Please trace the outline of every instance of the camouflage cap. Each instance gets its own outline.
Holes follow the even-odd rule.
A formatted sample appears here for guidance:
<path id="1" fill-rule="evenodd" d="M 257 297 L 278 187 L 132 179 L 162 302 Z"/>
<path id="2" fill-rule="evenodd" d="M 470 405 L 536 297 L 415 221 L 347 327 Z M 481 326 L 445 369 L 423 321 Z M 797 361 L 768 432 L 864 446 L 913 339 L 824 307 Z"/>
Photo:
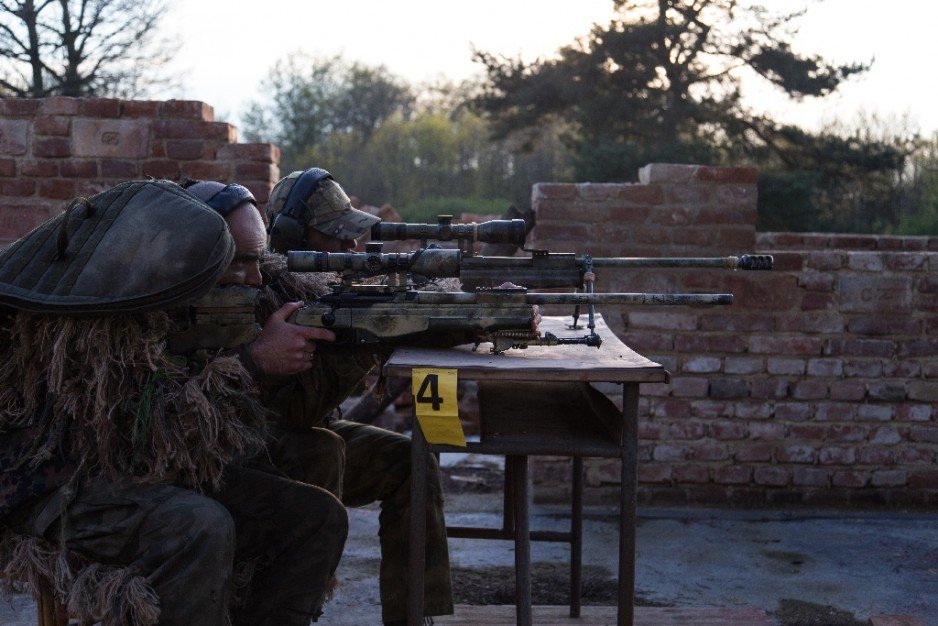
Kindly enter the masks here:
<path id="1" fill-rule="evenodd" d="M 355 239 L 364 235 L 380 218 L 353 208 L 346 193 L 327 171 L 319 168 L 310 168 L 304 171 L 296 171 L 281 179 L 272 190 L 266 211 L 271 228 L 272 239 L 277 236 L 276 229 L 286 225 L 287 220 L 278 221 L 282 216 L 294 221 L 304 230 L 309 226 L 330 237 L 341 239 Z"/>

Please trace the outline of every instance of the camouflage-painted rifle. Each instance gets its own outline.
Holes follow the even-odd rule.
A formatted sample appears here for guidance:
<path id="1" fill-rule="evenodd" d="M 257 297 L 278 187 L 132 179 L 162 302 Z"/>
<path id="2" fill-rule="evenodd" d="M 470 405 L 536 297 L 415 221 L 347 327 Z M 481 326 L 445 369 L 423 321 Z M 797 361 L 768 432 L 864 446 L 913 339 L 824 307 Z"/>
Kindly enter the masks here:
<path id="1" fill-rule="evenodd" d="M 371 234 L 376 238 L 460 240 L 459 249 L 426 248 L 410 253 L 384 253 L 379 242 L 368 243 L 365 253 L 326 253 L 290 250 L 287 256 L 290 271 L 339 272 L 343 281 L 332 292 L 296 312 L 295 323 L 333 329 L 342 340 L 361 343 L 401 337 L 429 331 L 466 331 L 491 342 L 495 353 L 531 345 L 581 344 L 598 347 L 602 340 L 595 332 L 594 309 L 597 304 L 620 305 L 689 305 L 732 304 L 732 294 L 593 293 L 596 267 L 636 268 L 659 268 L 670 267 L 762 270 L 772 268 L 771 255 L 712 258 L 601 258 L 535 251 L 529 257 L 491 257 L 474 255 L 466 242 L 518 243 L 524 240 L 524 220 L 498 220 L 481 224 L 451 224 L 442 220 L 440 224 L 377 224 Z M 551 334 L 541 336 L 537 330 L 538 306 L 549 304 L 573 305 L 573 328 L 577 328 L 581 305 L 587 307 L 589 334 L 574 338 L 559 338 Z M 470 292 L 419 291 L 430 279 L 457 277 Z M 526 287 L 545 288 L 563 287 L 581 289 L 583 293 L 530 293 Z M 361 284 L 363 278 L 387 274 L 388 284 L 381 286 Z"/>

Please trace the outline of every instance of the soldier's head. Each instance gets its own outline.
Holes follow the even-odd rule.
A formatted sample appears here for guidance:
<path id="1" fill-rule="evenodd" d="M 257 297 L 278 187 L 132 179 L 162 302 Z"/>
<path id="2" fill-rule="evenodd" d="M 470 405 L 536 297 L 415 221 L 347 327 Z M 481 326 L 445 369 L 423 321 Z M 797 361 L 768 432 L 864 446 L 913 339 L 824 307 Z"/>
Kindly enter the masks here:
<path id="1" fill-rule="evenodd" d="M 369 231 L 372 226 L 380 220 L 375 216 L 353 208 L 346 193 L 327 171 L 319 168 L 310 168 L 304 171 L 296 171 L 280 180 L 272 190 L 265 214 L 270 224 L 269 244 L 272 251 L 282 253 L 291 250 L 309 250 L 327 252 L 340 252 L 349 250 L 355 247 L 357 239 Z"/>
<path id="2" fill-rule="evenodd" d="M 266 248 L 266 229 L 255 198 L 247 188 L 237 184 L 225 184 L 214 181 L 204 181 L 194 182 L 188 181 L 184 186 L 188 192 L 203 201 L 225 218 L 235 243 L 235 255 L 229 267 L 216 283 L 220 286 L 231 285 L 246 285 L 260 287 L 262 282 L 259 266 L 259 261 Z"/>

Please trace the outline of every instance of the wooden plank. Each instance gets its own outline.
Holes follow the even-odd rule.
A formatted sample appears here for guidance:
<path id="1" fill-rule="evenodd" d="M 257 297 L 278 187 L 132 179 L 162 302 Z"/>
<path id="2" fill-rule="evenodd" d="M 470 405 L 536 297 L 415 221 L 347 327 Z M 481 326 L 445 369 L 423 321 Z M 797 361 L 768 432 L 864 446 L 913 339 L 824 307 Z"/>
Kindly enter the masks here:
<path id="1" fill-rule="evenodd" d="M 600 381 L 609 382 L 665 382 L 669 375 L 662 366 L 638 354 L 626 346 L 608 329 L 601 315 L 596 315 L 597 332 L 603 337 L 603 344 L 599 349 L 580 345 L 564 346 L 534 346 L 521 350 L 510 350 L 499 356 L 488 352 L 489 344 L 482 344 L 477 351 L 472 351 L 472 346 L 460 346 L 448 350 L 402 347 L 394 351 L 386 366 L 387 374 L 393 376 L 409 376 L 413 367 L 457 368 L 464 378 L 482 380 Z M 577 336 L 586 334 L 586 329 L 574 330 L 565 329 L 570 319 L 565 317 L 545 317 L 541 324 L 541 330 L 553 332 L 559 336 Z"/>
<path id="2" fill-rule="evenodd" d="M 636 607 L 634 626 L 772 626 L 772 622 L 763 610 L 750 607 Z M 580 618 L 569 618 L 569 607 L 536 605 L 533 609 L 533 622 L 539 626 L 566 626 L 570 625 L 591 626 L 616 624 L 616 608 L 607 606 L 583 606 Z M 488 606 L 456 605 L 454 615 L 434 617 L 434 623 L 440 626 L 472 625 L 515 626 L 515 609 L 514 605 Z"/>

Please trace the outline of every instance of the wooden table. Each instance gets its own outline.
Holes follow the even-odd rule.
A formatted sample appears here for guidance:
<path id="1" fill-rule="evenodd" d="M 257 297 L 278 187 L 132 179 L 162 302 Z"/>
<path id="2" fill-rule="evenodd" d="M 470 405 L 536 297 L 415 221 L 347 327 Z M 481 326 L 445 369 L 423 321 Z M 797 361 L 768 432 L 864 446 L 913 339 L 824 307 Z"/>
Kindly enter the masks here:
<path id="1" fill-rule="evenodd" d="M 506 455 L 506 472 L 511 472 L 510 484 L 506 484 L 506 520 L 511 507 L 511 528 L 477 532 L 463 528 L 461 536 L 515 539 L 517 624 L 531 625 L 530 540 L 558 540 L 549 533 L 531 533 L 529 527 L 527 455 L 560 455 L 574 458 L 573 520 L 570 534 L 561 539 L 570 542 L 574 578 L 578 578 L 581 528 L 582 458 L 591 456 L 621 458 L 618 625 L 633 624 L 634 600 L 637 424 L 639 382 L 668 382 L 668 371 L 625 346 L 596 315 L 596 331 L 604 340 L 600 349 L 580 345 L 543 347 L 535 346 L 498 355 L 489 354 L 487 343 L 474 352 L 469 345 L 451 349 L 397 348 L 384 369 L 389 376 L 411 377 L 412 368 L 454 368 L 460 378 L 479 381 L 481 441 L 462 447 L 427 444 L 416 419 L 413 426 L 412 473 L 408 623 L 415 626 L 422 624 L 427 460 L 430 452 L 465 452 Z M 592 382 L 614 382 L 623 384 L 623 407 L 621 412 L 604 396 L 588 385 Z M 570 317 L 545 317 L 539 327 L 561 336 L 581 336 L 588 331 L 567 329 Z M 578 580 L 574 580 L 575 591 L 571 598 L 571 615 L 579 612 Z M 515 504 L 509 508 L 508 490 Z"/>

